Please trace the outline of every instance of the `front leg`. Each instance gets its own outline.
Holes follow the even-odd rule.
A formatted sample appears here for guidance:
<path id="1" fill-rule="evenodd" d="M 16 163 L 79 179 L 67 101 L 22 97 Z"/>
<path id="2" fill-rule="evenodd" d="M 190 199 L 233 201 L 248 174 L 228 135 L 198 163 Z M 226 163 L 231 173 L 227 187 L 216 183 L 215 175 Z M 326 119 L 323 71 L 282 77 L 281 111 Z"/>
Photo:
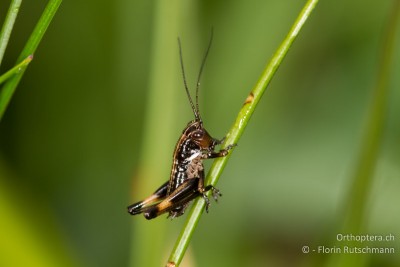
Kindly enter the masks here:
<path id="1" fill-rule="evenodd" d="M 228 155 L 229 151 L 230 150 L 234 147 L 238 145 L 236 144 L 230 144 L 224 149 L 219 150 L 221 151 L 206 150 L 202 155 L 202 159 L 207 159 L 220 157 L 224 157 Z"/>

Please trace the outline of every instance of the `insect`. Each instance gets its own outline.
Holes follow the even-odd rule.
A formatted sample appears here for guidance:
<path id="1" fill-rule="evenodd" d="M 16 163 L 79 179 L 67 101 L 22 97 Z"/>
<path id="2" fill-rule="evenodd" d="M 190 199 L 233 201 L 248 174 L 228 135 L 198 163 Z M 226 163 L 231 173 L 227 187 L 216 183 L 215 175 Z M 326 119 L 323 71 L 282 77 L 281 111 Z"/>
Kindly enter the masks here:
<path id="1" fill-rule="evenodd" d="M 128 212 L 132 215 L 143 213 L 145 218 L 149 220 L 154 218 L 164 213 L 169 212 L 168 217 L 174 218 L 183 215 L 190 202 L 197 197 L 202 196 L 206 202 L 206 211 L 208 212 L 210 201 L 205 193 L 211 189 L 213 197 L 217 202 L 218 197 L 222 196 L 219 190 L 211 185 L 204 186 L 204 171 L 203 160 L 218 157 L 225 157 L 228 153 L 235 145 L 230 145 L 223 149 L 215 152 L 215 147 L 223 142 L 224 138 L 220 140 L 211 137 L 204 127 L 200 114 L 198 102 L 198 94 L 201 76 L 212 42 L 212 34 L 199 71 L 196 87 L 196 104 L 195 106 L 189 92 L 186 80 L 183 62 L 181 43 L 178 37 L 178 42 L 181 68 L 184 85 L 195 119 L 189 122 L 185 128 L 176 145 L 173 155 L 173 162 L 169 180 L 160 187 L 151 195 L 143 200 L 128 206 Z"/>

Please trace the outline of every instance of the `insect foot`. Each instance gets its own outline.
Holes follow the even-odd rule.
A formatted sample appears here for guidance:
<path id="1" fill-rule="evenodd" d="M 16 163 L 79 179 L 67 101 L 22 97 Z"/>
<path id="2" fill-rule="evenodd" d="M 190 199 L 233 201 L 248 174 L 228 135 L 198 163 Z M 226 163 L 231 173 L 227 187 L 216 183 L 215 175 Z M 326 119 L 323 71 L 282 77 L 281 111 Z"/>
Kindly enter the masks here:
<path id="1" fill-rule="evenodd" d="M 224 150 L 223 148 L 220 152 L 222 157 L 223 157 L 227 156 L 230 150 L 237 146 L 237 144 L 232 144 L 228 145 Z"/>
<path id="2" fill-rule="evenodd" d="M 209 199 L 205 193 L 203 193 L 203 196 L 202 194 L 204 201 L 205 199 L 206 205 L 206 211 L 208 214 L 209 210 L 210 203 Z"/>
<path id="3" fill-rule="evenodd" d="M 221 195 L 220 190 L 211 185 L 209 185 L 205 187 L 204 192 L 211 190 L 212 192 L 213 199 L 217 202 L 218 202 L 218 197 L 222 196 L 222 193 Z M 205 193 L 202 193 L 203 199 L 205 200 L 206 204 L 206 210 L 207 214 L 209 212 L 209 208 L 211 204 L 210 203 L 209 199 Z"/>
<path id="4" fill-rule="evenodd" d="M 222 195 L 220 192 L 220 190 L 214 187 L 212 187 L 212 195 L 215 201 L 218 202 L 218 197 L 221 197 Z"/>
<path id="5" fill-rule="evenodd" d="M 235 143 L 233 144 L 231 144 L 226 147 L 225 150 L 228 151 L 232 149 L 238 145 Z"/>

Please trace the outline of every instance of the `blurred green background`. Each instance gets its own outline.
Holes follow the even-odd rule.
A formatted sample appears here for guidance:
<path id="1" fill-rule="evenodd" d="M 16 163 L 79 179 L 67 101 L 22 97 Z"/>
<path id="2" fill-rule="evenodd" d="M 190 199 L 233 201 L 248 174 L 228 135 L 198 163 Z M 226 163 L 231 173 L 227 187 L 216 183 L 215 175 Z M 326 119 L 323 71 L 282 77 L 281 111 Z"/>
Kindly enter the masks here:
<path id="1" fill-rule="evenodd" d="M 126 206 L 145 197 L 168 179 L 174 145 L 186 123 L 193 118 L 183 87 L 176 38 L 181 37 L 189 85 L 194 89 L 195 80 L 209 37 L 211 26 L 214 30 L 213 44 L 203 75 L 200 97 L 200 109 L 207 129 L 214 137 L 221 138 L 228 130 L 248 93 L 295 20 L 305 1 L 254 0 L 246 1 L 63 1 L 0 124 L 0 266 L 162 266 L 166 261 L 185 219 L 166 220 L 164 216 L 148 222 L 142 216 L 132 217 L 126 212 Z M 331 245 L 335 242 L 361 143 L 372 91 L 376 83 L 383 38 L 393 1 L 339 1 L 320 1 L 279 69 L 233 154 L 218 184 L 224 196 L 201 219 L 182 266 L 319 266 L 329 255 L 301 253 L 302 246 Z M 392 64 L 385 130 L 368 201 L 365 234 L 395 234 L 396 241 L 386 243 L 368 243 L 368 245 L 396 247 L 396 254 L 364 255 L 366 266 L 399 266 L 400 210 L 399 205 L 400 179 L 400 74 L 400 50 L 396 49 Z M 1 73 L 12 67 L 47 2 L 43 0 L 23 2 L 1 69 Z M 0 0 L 0 21 L 4 20 L 10 1 Z M 395 47 L 400 44 L 398 31 Z"/>

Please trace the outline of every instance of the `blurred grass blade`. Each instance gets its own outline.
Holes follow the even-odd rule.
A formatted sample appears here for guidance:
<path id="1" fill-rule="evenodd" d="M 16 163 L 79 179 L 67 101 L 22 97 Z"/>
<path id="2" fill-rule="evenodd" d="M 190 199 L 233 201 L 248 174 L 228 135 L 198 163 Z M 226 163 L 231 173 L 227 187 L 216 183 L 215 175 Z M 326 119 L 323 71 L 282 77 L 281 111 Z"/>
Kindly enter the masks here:
<path id="1" fill-rule="evenodd" d="M 12 0 L 1 31 L 0 36 L 0 66 L 2 61 L 12 30 L 18 14 L 22 0 Z"/>
<path id="2" fill-rule="evenodd" d="M 391 13 L 382 45 L 379 68 L 377 75 L 377 83 L 372 94 L 372 102 L 367 115 L 367 124 L 364 133 L 363 141 L 358 161 L 353 178 L 353 184 L 350 190 L 346 205 L 348 208 L 348 217 L 344 228 L 348 231 L 356 231 L 352 234 L 359 232 L 364 220 L 366 204 L 371 185 L 371 181 L 377 160 L 382 140 L 384 130 L 388 96 L 389 91 L 388 85 L 390 77 L 392 61 L 394 54 L 394 50 L 395 38 L 399 24 L 400 14 L 400 1 L 395 0 L 395 6 L 391 9 Z"/>
<path id="3" fill-rule="evenodd" d="M 367 121 L 362 142 L 358 160 L 355 168 L 351 186 L 347 196 L 344 200 L 343 206 L 344 220 L 339 228 L 337 233 L 357 235 L 365 232 L 367 224 L 367 214 L 370 192 L 372 188 L 373 176 L 383 138 L 387 108 L 391 70 L 395 51 L 396 35 L 400 26 L 400 1 L 394 0 L 393 8 L 389 9 L 391 13 L 389 16 L 385 35 L 382 42 L 380 60 L 378 68 L 376 84 L 372 93 L 371 104 L 366 117 Z M 346 254 L 345 253 L 330 257 L 327 262 L 327 266 L 364 266 L 367 262 L 368 258 L 353 254 Z M 359 244 L 352 242 L 340 242 L 340 247 L 347 246 L 351 247 Z"/>
<path id="4" fill-rule="evenodd" d="M 250 93 L 239 113 L 233 126 L 227 135 L 224 143 L 222 147 L 225 147 L 229 144 L 238 143 L 239 140 L 250 118 L 254 111 L 266 88 L 288 51 L 296 37 L 318 2 L 318 0 L 309 0 L 305 5 L 291 29 L 279 48 L 278 48 L 270 62 L 266 67 L 260 78 L 253 89 Z M 201 198 L 195 199 L 195 201 L 188 215 L 188 217 L 179 237 L 178 238 L 172 251 L 169 258 L 168 267 L 179 266 L 190 241 L 191 237 L 203 211 L 205 206 L 205 201 Z M 211 167 L 206 179 L 206 183 L 215 186 L 229 158 L 229 154 L 227 157 L 216 159 Z"/>
<path id="5" fill-rule="evenodd" d="M 139 169 L 136 174 L 141 179 L 135 179 L 132 194 L 134 199 L 147 196 L 168 179 L 165 175 L 170 171 L 170 162 L 164 159 L 171 157 L 171 151 L 175 137 L 175 122 L 179 107 L 176 96 L 181 87 L 174 72 L 178 69 L 177 51 L 177 42 L 176 38 L 179 31 L 179 22 L 182 12 L 182 0 L 166 1 L 160 0 L 155 2 L 154 9 L 154 18 L 149 76 L 149 86 L 146 90 L 147 96 L 145 124 L 143 134 L 143 141 L 141 145 Z M 162 266 L 164 259 L 159 255 L 164 255 L 167 220 L 154 220 L 150 222 L 141 217 L 132 219 L 132 228 L 130 262 L 129 266 Z M 155 163 L 158 168 L 153 168 Z M 159 118 L 162 113 L 162 119 Z"/>
<path id="6" fill-rule="evenodd" d="M 53 18 L 58 9 L 59 5 L 61 4 L 62 0 L 50 0 L 47 5 L 33 32 L 30 37 L 19 57 L 17 62 L 20 62 L 34 53 Z M 17 74 L 16 74 L 6 82 L 0 92 L 0 120 L 1 120 L 8 105 L 15 91 L 17 86 L 23 75 L 25 71 L 25 67 Z"/>
<path id="7" fill-rule="evenodd" d="M 25 69 L 28 64 L 32 61 L 33 57 L 34 56 L 30 55 L 20 63 L 5 73 L 1 76 L 0 77 L 0 84 L 1 84 L 7 80 L 9 78 L 13 76 L 13 75 L 18 73 L 24 69 Z"/>

